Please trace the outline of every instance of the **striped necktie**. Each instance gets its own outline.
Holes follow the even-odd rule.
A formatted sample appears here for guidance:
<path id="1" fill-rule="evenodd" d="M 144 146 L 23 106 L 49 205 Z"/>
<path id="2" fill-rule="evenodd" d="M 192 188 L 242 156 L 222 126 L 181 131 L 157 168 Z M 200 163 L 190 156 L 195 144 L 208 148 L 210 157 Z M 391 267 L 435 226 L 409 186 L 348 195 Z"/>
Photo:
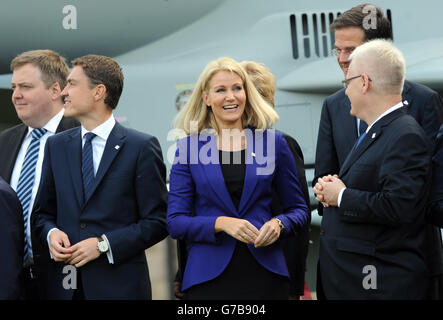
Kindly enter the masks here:
<path id="1" fill-rule="evenodd" d="M 83 177 L 84 197 L 85 203 L 90 197 L 95 176 L 94 172 L 93 159 L 92 145 L 91 140 L 97 136 L 93 132 L 89 132 L 85 134 L 85 143 L 82 150 L 82 173 Z"/>
<path id="2" fill-rule="evenodd" d="M 32 264 L 32 249 L 31 240 L 27 233 L 30 211 L 33 209 L 30 207 L 35 178 L 36 165 L 40 149 L 40 138 L 48 131 L 42 128 L 40 129 L 33 129 L 31 133 L 32 135 L 32 139 L 27 149 L 21 170 L 17 187 L 17 195 L 22 206 L 24 218 L 24 232 L 25 236 L 24 257 L 24 264 L 28 265 Z"/>

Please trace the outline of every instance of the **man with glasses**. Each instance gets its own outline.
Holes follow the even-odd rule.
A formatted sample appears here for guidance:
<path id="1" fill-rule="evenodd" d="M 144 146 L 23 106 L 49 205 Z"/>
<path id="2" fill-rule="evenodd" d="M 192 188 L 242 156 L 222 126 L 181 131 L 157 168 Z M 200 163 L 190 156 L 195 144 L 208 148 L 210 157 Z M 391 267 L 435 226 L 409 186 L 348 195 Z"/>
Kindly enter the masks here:
<path id="1" fill-rule="evenodd" d="M 315 176 L 312 183 L 313 187 L 319 178 L 329 175 L 338 174 L 347 156 L 362 133 L 366 132 L 367 124 L 350 114 L 351 104 L 345 93 L 345 89 L 342 89 L 325 99 L 322 110 L 318 135 L 315 166 Z M 381 39 L 392 40 L 392 32 L 390 22 L 383 14 L 380 8 L 367 4 L 362 4 L 345 12 L 336 19 L 331 26 L 331 30 L 335 32 L 335 47 L 333 51 L 337 57 L 338 64 L 346 77 L 350 63 L 349 56 L 359 46 L 373 39 Z M 430 141 L 434 140 L 442 119 L 443 108 L 440 96 L 432 90 L 422 85 L 406 81 L 403 86 L 402 97 L 406 111 L 421 125 Z M 367 15 L 367 9 L 376 10 L 376 29 L 364 28 L 364 20 Z M 353 82 L 354 78 L 350 77 L 344 81 L 345 87 Z M 317 214 L 323 215 L 323 205 L 320 201 Z M 328 232 L 330 227 L 322 223 L 321 232 Z M 318 296 L 322 298 L 321 288 L 317 288 Z"/>
<path id="2" fill-rule="evenodd" d="M 427 244 L 426 219 L 426 205 L 430 190 L 431 156 L 432 148 L 422 128 L 404 109 L 402 94 L 405 72 L 405 61 L 401 52 L 387 40 L 373 40 L 355 49 L 350 57 L 351 63 L 348 68 L 345 93 L 351 102 L 350 114 L 364 121 L 368 126 L 354 145 L 340 169 L 339 176 L 320 177 L 314 188 L 318 200 L 325 204 L 319 255 L 320 262 L 321 286 L 327 299 L 426 299 L 428 292 L 428 269 L 425 252 Z"/>

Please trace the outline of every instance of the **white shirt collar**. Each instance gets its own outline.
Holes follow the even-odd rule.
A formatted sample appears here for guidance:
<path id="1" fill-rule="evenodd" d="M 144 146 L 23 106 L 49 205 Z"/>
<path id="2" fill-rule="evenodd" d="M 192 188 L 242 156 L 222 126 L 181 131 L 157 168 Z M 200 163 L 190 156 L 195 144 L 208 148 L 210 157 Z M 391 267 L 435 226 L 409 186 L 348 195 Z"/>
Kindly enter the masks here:
<path id="1" fill-rule="evenodd" d="M 115 118 L 114 117 L 112 113 L 111 116 L 104 122 L 95 128 L 91 131 L 99 137 L 105 140 L 107 140 L 116 122 Z M 84 138 L 84 135 L 89 132 L 89 131 L 84 128 L 85 127 L 81 126 L 81 130 L 82 138 Z"/>
<path id="2" fill-rule="evenodd" d="M 403 107 L 403 102 L 400 102 L 395 105 L 391 107 L 388 109 L 383 113 L 373 122 L 371 126 L 368 126 L 367 130 L 366 128 L 366 133 L 370 132 L 369 131 L 375 123 L 388 114 L 391 113 L 396 110 L 402 107 Z"/>
<path id="3" fill-rule="evenodd" d="M 45 129 L 49 132 L 55 134 L 58 127 L 64 115 L 64 113 L 65 109 L 63 107 L 57 114 L 46 123 L 47 124 L 42 127 Z M 28 131 L 27 135 L 28 137 L 34 128 L 28 127 Z"/>

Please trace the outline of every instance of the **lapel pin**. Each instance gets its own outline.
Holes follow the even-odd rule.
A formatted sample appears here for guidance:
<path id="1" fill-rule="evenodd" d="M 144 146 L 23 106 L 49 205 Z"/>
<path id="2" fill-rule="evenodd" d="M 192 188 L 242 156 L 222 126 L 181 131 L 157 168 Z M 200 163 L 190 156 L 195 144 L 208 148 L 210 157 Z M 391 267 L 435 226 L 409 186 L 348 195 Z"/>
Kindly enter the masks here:
<path id="1" fill-rule="evenodd" d="M 254 158 L 256 155 L 253 151 L 251 154 Z"/>
<path id="2" fill-rule="evenodd" d="M 116 145 L 115 148 L 117 150 L 121 147 L 118 145 Z"/>
<path id="3" fill-rule="evenodd" d="M 372 138 L 373 140 L 376 136 L 376 133 L 373 133 Z"/>
<path id="4" fill-rule="evenodd" d="M 407 100 L 406 99 L 403 103 L 404 105 L 408 105 L 409 104 Z"/>

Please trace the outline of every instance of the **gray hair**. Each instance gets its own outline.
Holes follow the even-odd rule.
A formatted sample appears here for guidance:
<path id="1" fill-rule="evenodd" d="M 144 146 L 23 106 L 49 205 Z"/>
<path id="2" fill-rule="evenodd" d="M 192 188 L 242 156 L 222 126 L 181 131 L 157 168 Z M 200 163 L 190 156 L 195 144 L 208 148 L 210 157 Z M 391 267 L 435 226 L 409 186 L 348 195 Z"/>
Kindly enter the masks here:
<path id="1" fill-rule="evenodd" d="M 391 41 L 378 39 L 368 42 L 356 48 L 350 56 L 351 61 L 356 65 L 360 72 L 365 72 L 372 80 L 371 84 L 374 89 L 374 91 L 380 94 L 402 94 L 406 69 L 404 56 L 401 51 L 394 46 Z"/>

